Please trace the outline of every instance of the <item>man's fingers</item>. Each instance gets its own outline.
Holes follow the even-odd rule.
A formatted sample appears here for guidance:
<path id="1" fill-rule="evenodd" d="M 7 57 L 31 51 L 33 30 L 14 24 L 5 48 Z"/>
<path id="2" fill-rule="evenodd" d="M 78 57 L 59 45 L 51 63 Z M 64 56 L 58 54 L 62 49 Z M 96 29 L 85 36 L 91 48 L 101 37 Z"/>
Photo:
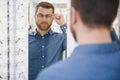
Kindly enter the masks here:
<path id="1" fill-rule="evenodd" d="M 60 19 L 61 15 L 60 14 L 56 14 L 54 15 L 56 19 Z"/>

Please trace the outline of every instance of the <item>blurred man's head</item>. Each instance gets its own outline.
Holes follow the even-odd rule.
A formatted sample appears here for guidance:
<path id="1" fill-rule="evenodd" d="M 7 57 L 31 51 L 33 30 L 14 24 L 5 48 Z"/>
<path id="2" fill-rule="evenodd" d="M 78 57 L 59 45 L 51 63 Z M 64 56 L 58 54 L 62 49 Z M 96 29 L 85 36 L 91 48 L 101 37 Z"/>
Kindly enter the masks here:
<path id="1" fill-rule="evenodd" d="M 51 25 L 52 25 L 53 19 L 54 10 L 54 6 L 50 3 L 46 2 L 41 2 L 36 6 L 35 13 L 35 18 L 36 24 L 39 30 L 44 31 L 45 31 L 49 30 Z"/>
<path id="2" fill-rule="evenodd" d="M 76 39 L 75 27 L 75 23 L 76 25 L 79 18 L 81 19 L 79 20 L 83 22 L 81 23 L 87 26 L 87 28 L 91 29 L 98 28 L 102 28 L 102 27 L 107 29 L 111 29 L 112 24 L 117 14 L 118 6 L 119 4 L 119 0 L 71 0 L 72 9 L 72 13 L 71 30 L 73 34 L 73 35 Z M 81 26 L 80 24 L 79 26 Z"/>

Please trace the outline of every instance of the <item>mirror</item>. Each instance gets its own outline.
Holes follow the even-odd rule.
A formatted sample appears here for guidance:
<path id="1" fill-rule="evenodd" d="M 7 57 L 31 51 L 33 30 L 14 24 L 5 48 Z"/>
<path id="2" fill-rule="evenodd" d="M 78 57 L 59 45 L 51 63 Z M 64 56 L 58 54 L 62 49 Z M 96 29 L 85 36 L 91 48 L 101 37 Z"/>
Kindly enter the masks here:
<path id="1" fill-rule="evenodd" d="M 66 58 L 67 58 L 67 29 L 69 25 L 70 21 L 70 1 L 68 0 L 60 0 L 62 1 L 54 0 L 31 0 L 29 8 L 30 8 L 29 13 L 29 25 L 30 23 L 29 30 L 29 74 L 29 80 L 34 80 L 37 76 L 37 74 L 47 67 L 52 65 L 53 64 L 57 63 L 57 62 Z M 36 6 L 38 6 L 37 11 L 36 8 L 35 10 Z M 54 6 L 54 10 L 53 8 Z M 36 10 L 36 14 L 35 12 Z"/>

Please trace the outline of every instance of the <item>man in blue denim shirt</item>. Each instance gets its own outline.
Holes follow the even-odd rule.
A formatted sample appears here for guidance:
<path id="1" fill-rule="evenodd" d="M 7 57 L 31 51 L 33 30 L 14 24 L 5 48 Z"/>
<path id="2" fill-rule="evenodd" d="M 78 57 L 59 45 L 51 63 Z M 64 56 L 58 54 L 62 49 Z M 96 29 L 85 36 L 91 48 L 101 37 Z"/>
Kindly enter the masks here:
<path id="1" fill-rule="evenodd" d="M 118 39 L 114 33 L 114 31 L 111 33 L 112 24 L 117 15 L 117 12 L 119 4 L 119 0 L 71 0 L 72 7 L 71 16 L 71 30 L 75 39 L 79 45 L 75 48 L 71 56 L 71 57 L 52 66 L 46 69 L 42 72 L 41 72 L 36 80 L 120 80 L 120 45 Z"/>
<path id="2" fill-rule="evenodd" d="M 43 2 L 39 3 L 36 7 L 35 15 L 35 19 L 37 27 L 37 29 L 33 32 L 30 34 L 29 35 L 29 80 L 35 80 L 36 77 L 38 73 L 39 72 L 43 69 L 56 62 L 60 60 L 61 60 L 63 55 L 62 54 L 65 49 L 66 51 L 66 26 L 65 21 L 63 15 L 59 14 L 54 14 L 54 8 L 52 4 L 47 2 Z M 57 33 L 51 30 L 53 29 L 50 28 L 53 21 L 53 19 L 59 24 L 61 29 L 63 33 Z"/>

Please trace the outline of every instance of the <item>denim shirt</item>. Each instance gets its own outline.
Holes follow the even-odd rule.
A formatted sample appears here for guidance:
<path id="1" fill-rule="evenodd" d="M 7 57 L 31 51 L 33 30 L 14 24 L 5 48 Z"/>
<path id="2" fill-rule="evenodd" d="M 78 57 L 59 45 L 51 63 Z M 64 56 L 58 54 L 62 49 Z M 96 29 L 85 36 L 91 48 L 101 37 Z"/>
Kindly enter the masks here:
<path id="1" fill-rule="evenodd" d="M 120 80 L 120 45 L 118 43 L 119 41 L 115 33 L 115 31 L 114 31 L 110 33 L 112 34 L 111 35 L 113 42 L 109 43 L 97 44 L 92 44 L 80 45 L 75 48 L 70 58 L 69 58 L 54 65 L 53 65 L 46 69 L 41 72 L 38 76 L 36 80 Z"/>
<path id="2" fill-rule="evenodd" d="M 120 49 L 116 41 L 108 44 L 96 44 L 80 45 L 74 49 L 74 50 L 70 58 L 67 59 L 49 67 L 39 74 L 36 80 L 120 80 Z"/>
<path id="3" fill-rule="evenodd" d="M 56 62 L 62 59 L 63 51 L 66 50 L 66 27 L 67 29 L 66 25 L 62 25 L 61 28 L 61 29 L 63 33 L 59 33 L 53 32 L 50 28 L 50 31 L 43 36 L 40 35 L 36 32 L 38 31 L 35 31 L 30 34 L 29 35 L 29 80 L 35 80 L 36 77 L 39 72 L 43 69 Z"/>

